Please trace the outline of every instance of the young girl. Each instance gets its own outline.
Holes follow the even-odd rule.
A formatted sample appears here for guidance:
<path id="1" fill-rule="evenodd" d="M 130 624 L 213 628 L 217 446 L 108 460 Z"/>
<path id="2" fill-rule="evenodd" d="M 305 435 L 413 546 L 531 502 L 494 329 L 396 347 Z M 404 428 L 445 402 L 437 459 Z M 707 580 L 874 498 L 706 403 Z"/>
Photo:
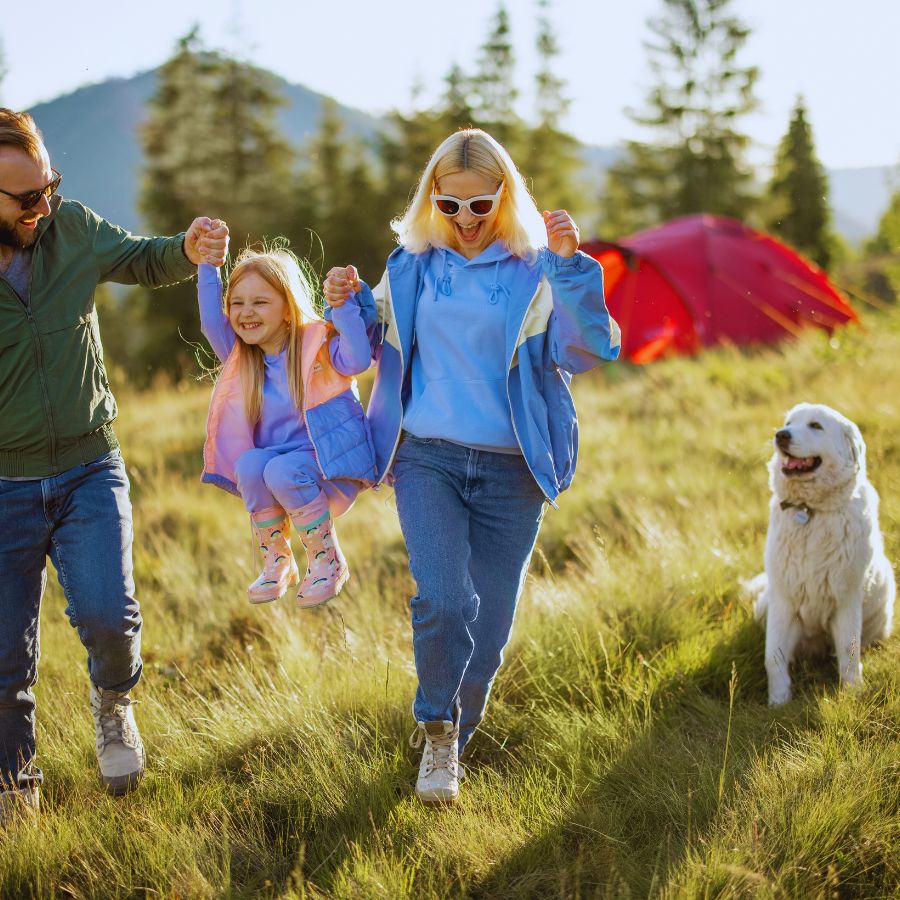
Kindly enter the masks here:
<path id="1" fill-rule="evenodd" d="M 223 307 L 219 269 L 204 263 L 199 266 L 198 289 L 202 329 L 223 366 L 211 398 L 202 478 L 241 496 L 251 517 L 264 559 L 263 571 L 247 590 L 251 604 L 276 600 L 301 579 L 288 539 L 290 519 L 306 552 L 305 574 L 296 597 L 301 607 L 320 605 L 338 594 L 350 575 L 331 520 L 348 509 L 362 487 L 372 485 L 375 475 L 373 451 L 367 423 L 351 377 L 370 367 L 371 351 L 358 299 L 332 301 L 332 323 L 326 323 L 315 309 L 296 258 L 284 248 L 259 252 L 247 248 L 240 254 L 230 274 Z"/>
<path id="2" fill-rule="evenodd" d="M 410 743 L 424 748 L 415 791 L 425 803 L 451 803 L 458 794 L 458 757 L 480 720 L 507 641 L 546 502 L 552 503 L 573 479 L 577 449 L 577 421 L 569 387 L 571 376 L 619 355 L 619 329 L 606 310 L 600 265 L 578 250 L 578 228 L 566 211 L 539 213 L 507 151 L 482 130 L 464 130 L 450 136 L 434 151 L 406 214 L 393 224 L 401 246 L 389 257 L 385 276 L 375 291 L 381 322 L 375 331 L 378 374 L 368 412 L 373 432 L 379 481 L 392 473 L 398 512 L 418 593 L 411 600 L 414 654 L 419 684 L 412 709 L 418 726 Z M 350 268 L 330 270 L 324 287 L 330 304 L 351 296 L 368 304 L 371 293 Z"/>

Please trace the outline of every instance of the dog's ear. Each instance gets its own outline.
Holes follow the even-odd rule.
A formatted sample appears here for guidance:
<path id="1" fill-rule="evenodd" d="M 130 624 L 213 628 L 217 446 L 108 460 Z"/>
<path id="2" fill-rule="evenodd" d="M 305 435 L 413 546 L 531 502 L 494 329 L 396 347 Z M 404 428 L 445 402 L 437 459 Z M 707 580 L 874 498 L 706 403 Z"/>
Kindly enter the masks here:
<path id="1" fill-rule="evenodd" d="M 843 435 L 847 445 L 850 457 L 857 466 L 858 470 L 865 476 L 866 458 L 866 446 L 858 426 L 850 420 L 846 420 L 843 424 Z"/>

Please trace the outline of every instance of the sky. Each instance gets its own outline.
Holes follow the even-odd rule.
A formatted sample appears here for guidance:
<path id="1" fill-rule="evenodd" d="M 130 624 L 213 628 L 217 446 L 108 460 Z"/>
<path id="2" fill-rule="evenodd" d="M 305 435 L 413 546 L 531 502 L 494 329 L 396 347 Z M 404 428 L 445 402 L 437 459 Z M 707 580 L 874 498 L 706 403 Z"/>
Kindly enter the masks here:
<path id="1" fill-rule="evenodd" d="M 497 8 L 497 0 L 324 0 L 161 0 L 133 5 L 103 0 L 44 0 L 37 4 L 4 0 L 0 37 L 7 73 L 0 85 L 0 104 L 20 110 L 110 77 L 126 77 L 161 65 L 171 54 L 178 39 L 197 23 L 207 47 L 222 49 L 348 105 L 379 115 L 393 108 L 409 111 L 416 87 L 424 105 L 441 94 L 444 76 L 454 63 L 472 73 Z M 900 0 L 733 0 L 732 10 L 752 31 L 738 62 L 762 68 L 756 91 L 761 107 L 738 124 L 754 140 L 750 160 L 761 167 L 770 164 L 799 94 L 805 99 L 819 157 L 828 169 L 900 164 Z M 562 125 L 584 142 L 606 146 L 652 136 L 628 119 L 626 108 L 640 110 L 652 81 L 643 44 L 650 36 L 645 21 L 662 10 L 662 0 L 550 0 L 550 12 L 561 53 L 554 66 L 572 103 Z M 513 30 L 522 115 L 529 117 L 537 8 L 535 0 L 506 0 Z"/>

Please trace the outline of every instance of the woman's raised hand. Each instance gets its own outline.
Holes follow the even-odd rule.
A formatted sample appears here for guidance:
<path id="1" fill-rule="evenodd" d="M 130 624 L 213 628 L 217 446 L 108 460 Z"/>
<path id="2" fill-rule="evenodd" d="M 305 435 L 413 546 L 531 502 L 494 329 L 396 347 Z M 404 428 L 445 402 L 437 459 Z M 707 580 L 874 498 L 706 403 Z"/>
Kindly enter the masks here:
<path id="1" fill-rule="evenodd" d="M 345 267 L 335 267 L 329 270 L 324 281 L 324 289 L 325 299 L 329 306 L 338 307 L 344 304 L 351 294 L 360 291 L 360 284 L 357 270 L 353 265 Z"/>
<path id="2" fill-rule="evenodd" d="M 578 247 L 580 238 L 578 226 L 566 210 L 543 211 L 543 217 L 547 232 L 547 248 L 561 257 L 570 257 L 574 255 Z"/>

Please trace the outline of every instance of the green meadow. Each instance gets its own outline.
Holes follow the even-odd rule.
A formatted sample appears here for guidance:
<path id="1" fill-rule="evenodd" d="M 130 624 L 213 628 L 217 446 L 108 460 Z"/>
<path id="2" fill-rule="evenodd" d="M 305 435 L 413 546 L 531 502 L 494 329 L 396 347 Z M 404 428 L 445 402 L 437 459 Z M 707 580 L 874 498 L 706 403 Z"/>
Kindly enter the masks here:
<path id="1" fill-rule="evenodd" d="M 44 599 L 38 709 L 39 761 L 46 775 L 40 824 L 0 832 L 0 898 L 349 897 L 379 898 L 896 897 L 900 892 L 900 635 L 863 655 L 865 687 L 841 693 L 833 659 L 806 661 L 795 667 L 796 700 L 777 710 L 767 708 L 762 632 L 740 590 L 741 580 L 760 572 L 768 514 L 767 462 L 773 433 L 788 407 L 802 400 L 828 403 L 858 422 L 867 443 L 869 475 L 881 497 L 881 522 L 890 558 L 900 560 L 900 310 L 895 307 L 831 337 L 818 332 L 777 348 L 721 350 L 641 367 L 615 363 L 573 382 L 581 424 L 581 452 L 575 484 L 546 517 L 515 627 L 484 723 L 470 746 L 460 802 L 441 812 L 423 808 L 412 795 L 419 754 L 408 747 L 414 686 L 408 602 L 413 589 L 390 489 L 367 493 L 338 525 L 353 575 L 344 594 L 323 609 L 299 611 L 290 597 L 256 608 L 244 596 L 260 565 L 240 501 L 198 481 L 209 383 L 137 393 L 120 387 L 118 432 L 133 483 L 136 580 L 144 614 L 145 675 L 136 692 L 136 715 L 148 753 L 148 773 L 137 792 L 117 800 L 103 794 L 96 769 L 84 652 L 64 615 L 65 600 L 53 575 Z"/>

